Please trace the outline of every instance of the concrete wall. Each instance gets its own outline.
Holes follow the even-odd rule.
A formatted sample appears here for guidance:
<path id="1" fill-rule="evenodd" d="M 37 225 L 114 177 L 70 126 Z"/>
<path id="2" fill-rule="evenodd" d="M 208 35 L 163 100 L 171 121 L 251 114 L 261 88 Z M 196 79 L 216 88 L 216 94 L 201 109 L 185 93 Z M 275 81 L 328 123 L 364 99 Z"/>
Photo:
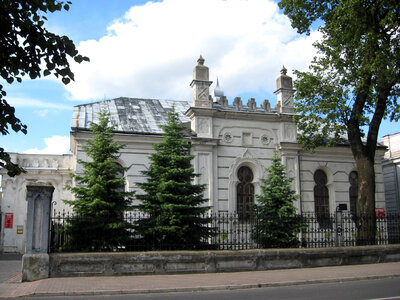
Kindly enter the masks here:
<path id="1" fill-rule="evenodd" d="M 400 245 L 381 246 L 343 247 L 321 249 L 280 249 L 228 251 L 177 251 L 143 252 L 111 253 L 62 253 L 49 255 L 49 277 L 96 276 L 160 274 L 195 273 L 224 272 L 251 271 L 293 268 L 315 267 L 388 262 L 400 261 Z M 32 255 L 25 255 L 28 263 L 24 264 L 23 274 L 31 274 L 22 276 L 25 281 L 37 280 L 44 277 L 35 279 L 33 272 L 29 268 L 33 261 Z M 42 263 L 41 268 L 46 269 Z M 39 276 L 44 276 L 42 271 Z"/>

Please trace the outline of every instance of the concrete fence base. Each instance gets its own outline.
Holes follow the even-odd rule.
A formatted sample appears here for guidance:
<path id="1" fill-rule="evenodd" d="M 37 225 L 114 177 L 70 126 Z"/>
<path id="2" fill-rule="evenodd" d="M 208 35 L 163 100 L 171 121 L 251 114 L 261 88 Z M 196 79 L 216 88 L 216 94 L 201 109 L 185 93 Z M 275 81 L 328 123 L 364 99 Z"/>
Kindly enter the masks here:
<path id="1" fill-rule="evenodd" d="M 49 271 L 50 265 L 49 254 L 43 253 L 38 254 L 27 254 L 23 255 L 22 264 L 22 281 L 33 281 L 48 278 L 49 276 Z"/>
<path id="2" fill-rule="evenodd" d="M 97 253 L 58 253 L 49 255 L 49 277 L 98 276 L 162 274 L 226 272 L 248 271 L 329 266 L 389 262 L 400 261 L 400 245 L 345 247 L 314 249 L 265 249 L 230 251 L 175 251 L 141 252 Z M 25 282 L 42 278 L 24 277 Z M 28 274 L 36 273 L 31 271 L 25 270 Z M 29 268 L 30 265 L 24 264 L 24 268 Z"/>

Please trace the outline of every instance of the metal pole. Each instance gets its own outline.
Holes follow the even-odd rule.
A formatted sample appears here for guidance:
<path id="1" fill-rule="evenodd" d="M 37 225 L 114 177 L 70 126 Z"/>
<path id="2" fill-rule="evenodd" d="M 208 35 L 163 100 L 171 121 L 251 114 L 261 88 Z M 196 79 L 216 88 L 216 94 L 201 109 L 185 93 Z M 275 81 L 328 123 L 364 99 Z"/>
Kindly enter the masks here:
<path id="1" fill-rule="evenodd" d="M 342 211 L 347 209 L 347 205 L 339 204 L 336 209 L 336 238 L 335 245 L 339 247 L 342 247 L 343 245 L 343 220 Z"/>

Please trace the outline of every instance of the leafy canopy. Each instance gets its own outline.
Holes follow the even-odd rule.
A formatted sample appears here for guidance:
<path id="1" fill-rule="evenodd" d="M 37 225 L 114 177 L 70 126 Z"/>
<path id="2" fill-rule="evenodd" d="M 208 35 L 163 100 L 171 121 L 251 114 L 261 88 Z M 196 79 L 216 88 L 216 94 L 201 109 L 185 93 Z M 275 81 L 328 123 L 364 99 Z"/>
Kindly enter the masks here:
<path id="1" fill-rule="evenodd" d="M 297 91 L 296 98 L 297 111 L 302 113 L 297 119 L 298 127 L 303 132 L 299 140 L 311 148 L 325 144 L 328 136 L 332 138 L 328 144 L 333 145 L 341 141 L 341 137 L 347 134 L 353 150 L 368 153 L 369 158 L 373 159 L 379 129 L 382 119 L 399 120 L 400 114 L 398 99 L 400 88 L 400 10 L 397 0 L 348 0 L 344 1 L 300 0 L 283 0 L 278 4 L 292 21 L 292 25 L 300 33 L 309 34 L 312 24 L 319 20 L 323 21 L 319 29 L 323 35 L 322 40 L 314 43 L 319 52 L 310 66 L 310 72 L 295 72 L 299 79 L 295 82 Z M 364 147 L 362 141 L 366 133 L 366 143 Z"/>
<path id="2" fill-rule="evenodd" d="M 27 77 L 32 79 L 53 74 L 65 84 L 69 83 L 74 77 L 67 57 L 73 58 L 76 62 L 89 61 L 87 57 L 80 55 L 73 42 L 66 36 L 59 36 L 50 32 L 45 28 L 46 14 L 69 9 L 70 1 L 65 2 L 54 0 L 1 0 L 0 5 L 0 75 L 8 85 L 16 81 L 20 82 Z M 16 132 L 27 133 L 27 126 L 16 117 L 14 107 L 10 106 L 6 100 L 6 93 L 4 86 L 0 83 L 0 134 L 5 135 L 9 133 L 10 128 Z M 6 167 L 9 176 L 15 176 L 24 171 L 11 161 L 10 156 L 0 147 L 0 167 Z"/>
<path id="3" fill-rule="evenodd" d="M 89 157 L 88 161 L 78 159 L 78 163 L 83 167 L 82 174 L 74 174 L 70 175 L 75 179 L 75 187 L 68 186 L 75 196 L 76 200 L 65 200 L 64 202 L 72 206 L 75 215 L 70 221 L 66 229 L 69 236 L 67 248 L 72 249 L 89 251 L 103 249 L 111 250 L 115 247 L 125 245 L 129 235 L 127 230 L 132 226 L 124 220 L 124 212 L 132 209 L 131 203 L 134 192 L 125 192 L 125 180 L 124 173 L 129 170 L 116 163 L 120 155 L 119 150 L 125 146 L 113 140 L 113 126 L 109 126 L 109 115 L 103 110 L 99 115 L 99 123 L 90 123 L 90 129 L 94 135 L 93 139 L 88 140 L 83 149 Z"/>
<path id="4" fill-rule="evenodd" d="M 296 110 L 301 114 L 295 119 L 300 131 L 299 142 L 312 149 L 322 145 L 337 145 L 346 134 L 354 158 L 359 180 L 356 216 L 375 216 L 375 172 L 374 168 L 379 129 L 383 119 L 400 120 L 400 111 L 398 100 L 400 89 L 400 7 L 397 0 L 283 0 L 278 4 L 292 21 L 292 26 L 298 29 L 299 33 L 309 34 L 311 25 L 318 21 L 323 21 L 319 29 L 323 36 L 322 39 L 314 44 L 319 52 L 311 64 L 309 72 L 295 72 L 298 78 L 295 83 L 296 93 Z M 367 229 L 358 231 L 357 244 L 362 245 L 366 241 L 373 241 L 375 237 L 375 221 L 369 223 L 363 218 L 357 218 L 357 227 Z"/>
<path id="5" fill-rule="evenodd" d="M 138 221 L 135 228 L 136 232 L 143 237 L 144 244 L 151 249 L 198 249 L 204 246 L 202 240 L 210 236 L 210 230 L 207 226 L 209 219 L 202 215 L 210 209 L 203 205 L 207 200 L 203 198 L 204 185 L 192 183 L 196 175 L 190 161 L 195 157 L 189 154 L 191 146 L 184 137 L 185 128 L 179 124 L 179 116 L 172 107 L 172 112 L 168 112 L 168 123 L 162 127 L 163 131 L 163 140 L 159 143 L 153 145 L 156 152 L 150 155 L 150 168 L 142 174 L 146 176 L 146 182 L 136 184 L 145 192 L 135 197 L 142 202 L 136 207 L 141 211 L 146 213 L 149 217 Z"/>

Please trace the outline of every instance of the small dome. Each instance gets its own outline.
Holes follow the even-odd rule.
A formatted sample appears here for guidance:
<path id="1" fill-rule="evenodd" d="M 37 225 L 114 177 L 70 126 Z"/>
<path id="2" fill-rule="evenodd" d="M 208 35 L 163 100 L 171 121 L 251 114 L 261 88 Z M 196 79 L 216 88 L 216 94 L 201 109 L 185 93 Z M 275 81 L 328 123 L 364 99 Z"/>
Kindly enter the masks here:
<path id="1" fill-rule="evenodd" d="M 224 93 L 222 89 L 220 88 L 219 83 L 219 81 L 217 77 L 217 82 L 216 86 L 214 90 L 214 97 L 220 97 L 224 96 Z"/>

